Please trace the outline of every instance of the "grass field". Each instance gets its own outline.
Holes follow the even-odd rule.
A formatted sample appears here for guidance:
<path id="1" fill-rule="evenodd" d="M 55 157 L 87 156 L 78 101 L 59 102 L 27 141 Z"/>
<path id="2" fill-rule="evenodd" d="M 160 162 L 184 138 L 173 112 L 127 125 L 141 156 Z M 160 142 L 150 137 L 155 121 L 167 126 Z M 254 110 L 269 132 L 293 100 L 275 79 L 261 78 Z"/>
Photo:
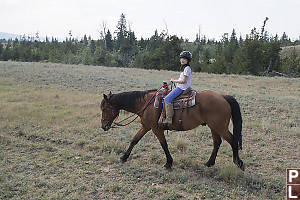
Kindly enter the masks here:
<path id="1" fill-rule="evenodd" d="M 281 53 L 280 51 L 281 58 L 285 58 L 291 56 L 295 48 L 296 55 L 299 57 L 300 57 L 300 45 L 294 45 L 296 46 L 292 46 L 282 47 Z"/>
<path id="2" fill-rule="evenodd" d="M 153 133 L 149 132 L 133 150 L 128 162 L 121 164 L 118 159 L 126 149 L 139 127 L 139 122 L 135 122 L 130 126 L 105 132 L 100 127 L 100 111 L 99 104 L 104 93 L 151 89 L 160 87 L 162 81 L 178 76 L 177 72 L 102 67 L 96 66 L 68 65 L 45 63 L 32 63 L 0 62 L 0 199 L 285 199 L 285 169 L 292 167 L 300 167 L 300 79 L 291 79 L 279 77 L 263 77 L 228 75 L 215 75 L 203 73 L 193 73 L 192 87 L 198 90 L 209 89 L 226 94 L 234 95 L 240 104 L 243 118 L 243 150 L 239 153 L 246 166 L 245 172 L 240 171 L 232 162 L 232 152 L 229 144 L 223 141 L 217 157 L 215 166 L 208 168 L 203 165 L 209 158 L 213 147 L 210 131 L 206 126 L 185 132 L 169 132 L 166 136 L 174 162 L 172 171 L 167 171 L 162 167 L 165 163 L 165 155 Z M 120 119 L 126 116 L 122 113 Z"/>

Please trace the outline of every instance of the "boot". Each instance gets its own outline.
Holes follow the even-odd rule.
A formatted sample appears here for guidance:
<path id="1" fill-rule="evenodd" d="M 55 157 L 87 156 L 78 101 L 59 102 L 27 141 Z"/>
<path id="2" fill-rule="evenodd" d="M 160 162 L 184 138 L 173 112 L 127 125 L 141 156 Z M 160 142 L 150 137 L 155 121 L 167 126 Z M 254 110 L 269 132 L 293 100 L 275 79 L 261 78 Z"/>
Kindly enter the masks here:
<path id="1" fill-rule="evenodd" d="M 168 125 L 172 125 L 172 120 L 174 113 L 173 106 L 172 102 L 171 104 L 166 104 L 166 118 L 163 123 Z"/>

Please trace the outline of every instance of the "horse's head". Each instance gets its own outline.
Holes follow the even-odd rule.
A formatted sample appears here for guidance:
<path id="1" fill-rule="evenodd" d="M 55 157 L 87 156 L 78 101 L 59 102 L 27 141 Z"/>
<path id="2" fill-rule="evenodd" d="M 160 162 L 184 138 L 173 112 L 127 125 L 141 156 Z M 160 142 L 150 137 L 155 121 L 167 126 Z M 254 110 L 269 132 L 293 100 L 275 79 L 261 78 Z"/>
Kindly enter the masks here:
<path id="1" fill-rule="evenodd" d="M 115 119 L 119 114 L 119 109 L 115 108 L 117 107 L 113 105 L 111 101 L 112 94 L 110 91 L 109 95 L 107 95 L 103 94 L 103 98 L 104 97 L 101 103 L 101 107 L 102 115 L 101 122 L 102 128 L 104 131 L 108 131 L 111 127 L 112 124 Z"/>

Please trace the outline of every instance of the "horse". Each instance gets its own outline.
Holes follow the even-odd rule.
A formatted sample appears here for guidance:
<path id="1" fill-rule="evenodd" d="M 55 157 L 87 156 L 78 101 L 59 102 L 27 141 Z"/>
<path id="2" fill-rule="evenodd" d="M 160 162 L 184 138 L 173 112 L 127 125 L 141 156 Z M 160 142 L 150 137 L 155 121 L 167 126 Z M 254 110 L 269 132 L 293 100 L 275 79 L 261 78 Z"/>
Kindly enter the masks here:
<path id="1" fill-rule="evenodd" d="M 169 126 L 169 130 L 175 130 L 178 128 L 179 114 L 182 120 L 183 119 L 181 123 L 182 131 L 192 130 L 200 125 L 207 125 L 211 131 L 213 142 L 213 149 L 210 158 L 205 164 L 208 168 L 214 165 L 218 151 L 223 139 L 227 141 L 231 146 L 233 153 L 233 161 L 243 172 L 245 168 L 243 161 L 239 157 L 239 150 L 242 150 L 242 118 L 239 104 L 233 96 L 220 94 L 210 90 L 204 90 L 202 91 L 197 91 L 195 106 L 181 110 L 175 110 L 173 118 L 173 123 Z M 140 128 L 132 140 L 127 150 L 120 159 L 122 163 L 126 162 L 134 147 L 149 130 L 153 132 L 159 141 L 166 157 L 166 164 L 163 166 L 167 169 L 172 169 L 173 159 L 169 151 L 167 142 L 164 133 L 165 129 L 160 127 L 158 124 L 158 120 L 160 113 L 153 105 L 153 101 L 150 101 L 145 108 L 146 101 L 156 94 L 155 90 L 147 90 L 145 91 L 136 91 L 124 92 L 116 94 L 109 93 L 108 95 L 104 94 L 100 106 L 102 113 L 101 123 L 103 131 L 108 131 L 112 126 L 115 119 L 119 116 L 120 110 L 124 110 L 128 112 L 135 113 L 140 119 Z M 229 130 L 230 119 L 232 120 L 233 126 L 233 135 Z"/>

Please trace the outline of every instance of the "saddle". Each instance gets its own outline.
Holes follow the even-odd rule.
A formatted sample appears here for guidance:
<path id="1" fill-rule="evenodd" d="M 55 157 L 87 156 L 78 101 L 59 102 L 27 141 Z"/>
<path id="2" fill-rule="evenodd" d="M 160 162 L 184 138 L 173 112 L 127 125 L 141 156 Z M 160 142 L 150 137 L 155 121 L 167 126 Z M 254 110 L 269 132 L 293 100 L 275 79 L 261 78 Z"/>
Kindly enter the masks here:
<path id="1" fill-rule="evenodd" d="M 182 123 L 182 118 L 183 110 L 191 107 L 195 105 L 196 101 L 196 96 L 197 92 L 194 90 L 190 88 L 188 88 L 181 94 L 172 101 L 174 110 L 180 110 L 179 113 L 179 118 L 177 130 L 184 130 Z M 158 126 L 160 126 L 166 130 L 170 130 L 168 129 L 170 128 L 162 123 L 166 116 L 164 105 L 164 97 L 171 92 L 168 88 L 162 88 L 156 95 L 154 103 L 154 107 L 159 110 L 158 121 Z"/>
<path id="2" fill-rule="evenodd" d="M 174 110 L 182 109 L 191 107 L 195 105 L 196 93 L 197 95 L 196 91 L 191 88 L 187 88 L 189 89 L 184 90 L 182 94 L 181 94 L 172 101 Z M 154 103 L 154 107 L 158 109 L 160 107 L 160 103 L 164 103 L 163 102 L 164 97 L 168 95 L 171 91 L 165 88 L 162 88 L 156 95 Z"/>

